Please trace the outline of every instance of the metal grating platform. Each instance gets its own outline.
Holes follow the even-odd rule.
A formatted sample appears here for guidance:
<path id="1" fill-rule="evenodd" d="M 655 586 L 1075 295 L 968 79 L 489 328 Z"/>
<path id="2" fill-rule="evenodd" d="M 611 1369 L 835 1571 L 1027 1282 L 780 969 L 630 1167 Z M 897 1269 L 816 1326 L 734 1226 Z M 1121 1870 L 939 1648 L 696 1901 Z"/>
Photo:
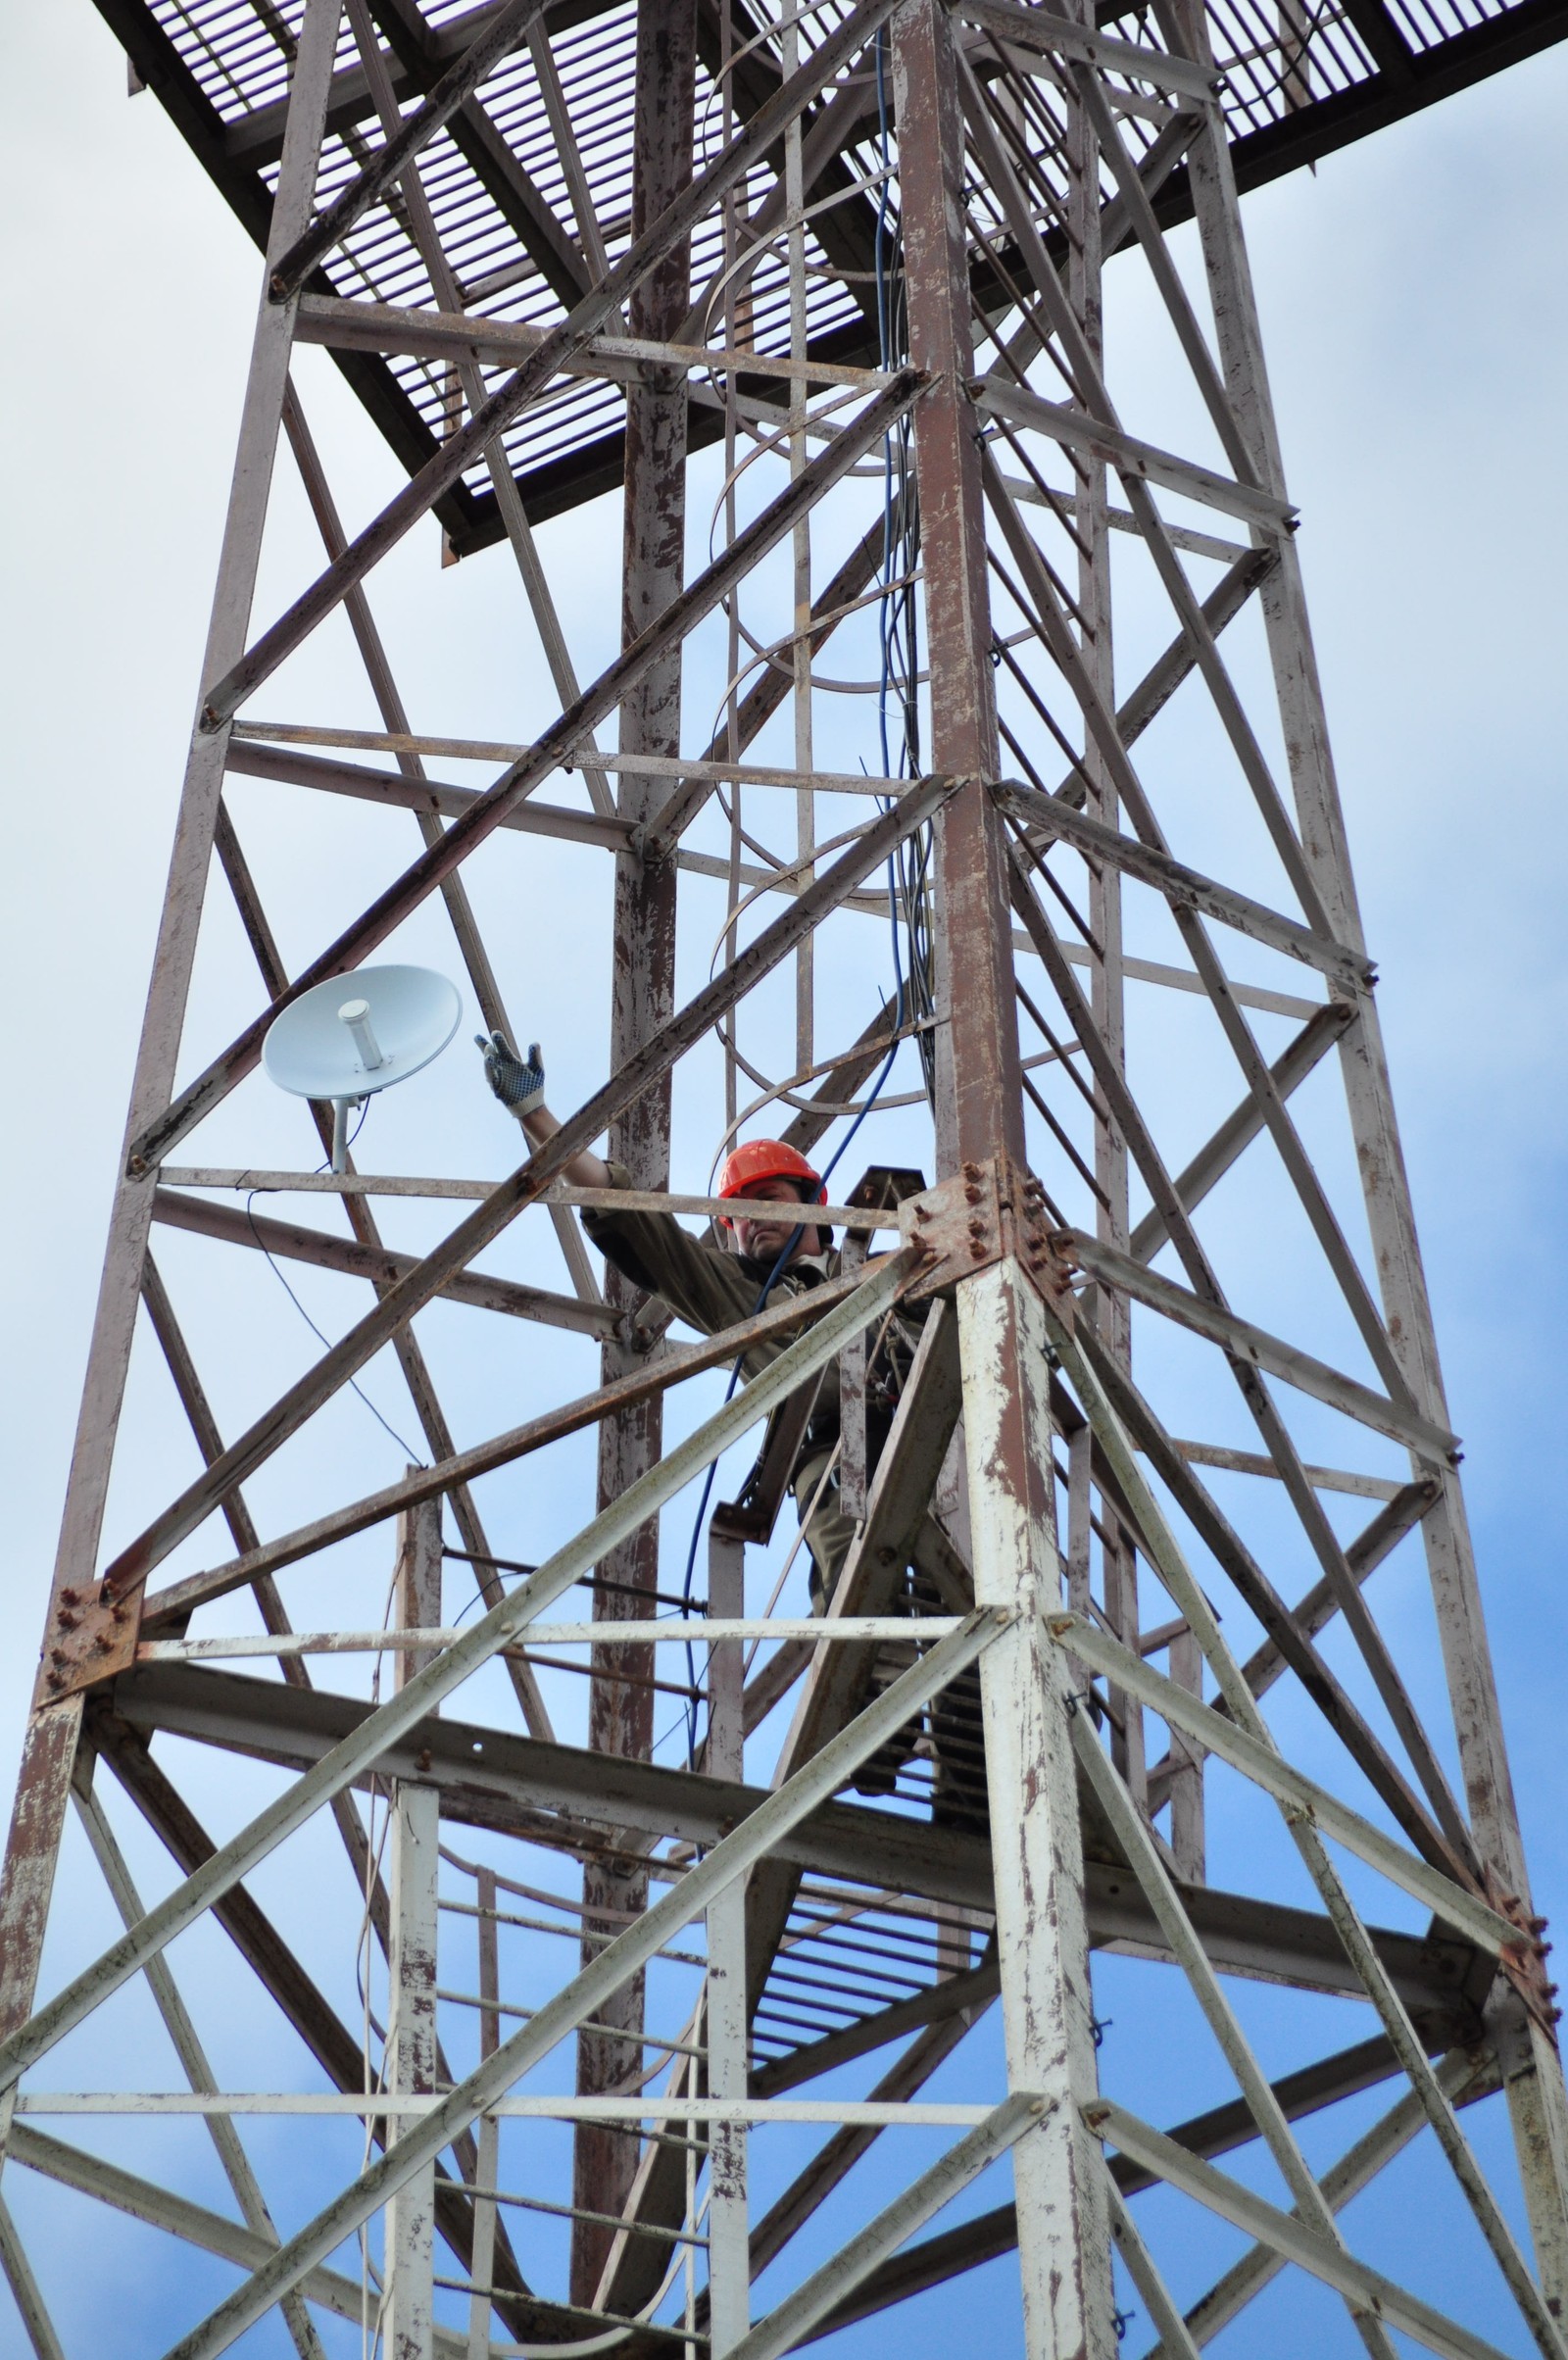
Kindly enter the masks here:
<path id="1" fill-rule="evenodd" d="M 462 309 L 516 329 L 552 326 L 630 240 L 634 6 L 559 0 L 536 23 L 546 27 L 508 55 L 426 150 L 421 176 Z M 1299 0 L 1209 0 L 1208 20 L 1241 188 L 1278 176 L 1561 38 L 1568 27 L 1566 0 L 1361 0 L 1312 7 Z M 266 242 L 302 0 L 96 0 L 142 82 L 155 91 L 260 246 Z M 809 111 L 807 163 L 808 348 L 817 357 L 874 365 L 878 93 L 868 73 L 857 91 Z M 534 523 L 620 482 L 624 403 L 614 384 L 591 377 L 562 383 L 508 433 L 506 451 Z M 778 85 L 779 35 L 762 31 L 744 0 L 704 0 L 699 12 L 698 165 Z M 449 362 L 367 349 L 336 356 L 403 464 L 415 472 L 461 417 L 462 403 Z M 312 283 L 316 294 L 408 309 L 440 308 L 397 192 L 367 213 Z M 407 117 L 494 12 L 433 0 L 378 0 L 372 13 L 399 103 Z M 328 203 L 381 143 L 382 129 L 345 18 L 318 187 Z M 502 528 L 485 469 L 476 467 L 438 508 L 455 555 L 498 539 Z M 790 343 L 787 273 L 781 242 L 749 279 L 756 350 L 783 353 Z M 778 238 L 782 192 L 772 161 L 750 173 L 738 212 L 761 236 Z M 1158 136 L 1158 109 L 1129 86 L 1123 123 L 1130 151 L 1147 159 Z M 693 245 L 693 287 L 716 289 L 724 268 L 719 221 L 711 218 Z M 1128 42 L 1158 37 L 1152 8 L 1102 11 L 1103 30 Z M 692 385 L 694 442 L 716 438 L 722 403 L 697 379 Z M 1184 167 L 1166 175 L 1156 205 L 1167 225 L 1190 211 Z M 995 38 L 981 26 L 968 37 L 977 74 L 996 70 Z M 976 259 L 976 298 L 995 311 L 998 279 Z M 845 11 L 822 9 L 799 37 L 819 41 Z M 1050 196 L 1035 190 L 1035 219 L 1052 230 Z M 754 384 L 758 405 L 777 402 L 779 388 Z M 498 383 L 513 363 L 491 361 L 485 381 Z"/>

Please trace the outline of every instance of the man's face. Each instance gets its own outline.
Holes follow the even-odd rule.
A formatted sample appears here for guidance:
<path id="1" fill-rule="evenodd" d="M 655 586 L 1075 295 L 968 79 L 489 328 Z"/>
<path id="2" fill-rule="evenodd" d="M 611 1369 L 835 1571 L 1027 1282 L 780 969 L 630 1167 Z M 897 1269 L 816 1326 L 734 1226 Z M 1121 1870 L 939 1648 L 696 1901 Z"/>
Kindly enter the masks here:
<path id="1" fill-rule="evenodd" d="M 743 1256 L 767 1261 L 775 1260 L 782 1252 L 802 1217 L 801 1201 L 797 1184 L 781 1175 L 747 1185 L 747 1200 L 777 1204 L 782 1209 L 777 1217 L 737 1217 L 733 1226 L 738 1251 Z M 813 1226 L 805 1228 L 793 1257 L 817 1251 L 817 1235 Z"/>

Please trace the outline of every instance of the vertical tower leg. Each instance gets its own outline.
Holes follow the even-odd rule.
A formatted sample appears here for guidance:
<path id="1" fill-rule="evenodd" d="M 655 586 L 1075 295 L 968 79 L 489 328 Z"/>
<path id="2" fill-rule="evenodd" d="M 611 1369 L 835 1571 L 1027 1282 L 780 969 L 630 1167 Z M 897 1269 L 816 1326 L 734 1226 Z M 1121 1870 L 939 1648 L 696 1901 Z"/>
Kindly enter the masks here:
<path id="1" fill-rule="evenodd" d="M 392 1935 L 386 2079 L 392 2090 L 424 2094 L 436 2089 L 436 1993 L 439 1798 L 434 1789 L 395 1781 L 392 1797 Z M 434 2168 L 432 2164 L 399 2188 L 387 2210 L 388 2360 L 431 2360 L 433 2330 Z M 430 1500 L 400 1519 L 400 1552 L 396 1590 L 398 1621 L 405 1628 L 439 1626 L 441 1614 L 440 1505 Z M 395 1687 L 404 1687 L 427 1658 L 422 1652 L 397 1655 Z"/>
<path id="2" fill-rule="evenodd" d="M 684 582 L 686 391 L 680 372 L 648 370 L 627 390 L 621 639 L 627 645 L 665 610 Z M 641 0 L 638 20 L 632 235 L 655 220 L 691 177 L 696 42 L 695 0 Z M 611 1058 L 612 1068 L 633 1056 L 673 1010 L 676 873 L 673 852 L 654 858 L 629 848 L 616 857 Z M 598 1750 L 646 1758 L 653 1741 L 653 1690 L 615 1672 L 649 1673 L 653 1660 L 647 1648 L 596 1647 L 588 1743 Z M 575 2203 L 587 2211 L 619 2212 L 637 2175 L 638 2141 L 612 2126 L 581 2125 L 576 2133 Z M 599 1500 L 608 1506 L 662 1456 L 662 1403 L 658 1398 L 605 1419 L 600 1428 Z M 619 719 L 622 751 L 679 755 L 681 658 L 678 644 L 624 702 Z M 640 1188 L 664 1188 L 668 1180 L 670 1101 L 668 1079 L 647 1092 L 612 1130 L 609 1149 Z M 635 1594 L 658 1586 L 659 1527 L 655 1519 L 601 1566 L 594 1610 L 602 1620 L 634 1618 L 647 1610 Z M 667 340 L 678 333 L 689 300 L 690 267 L 683 246 L 634 291 L 627 320 L 634 335 Z M 637 1868 L 607 1864 L 584 1871 L 585 1934 L 613 1935 L 647 1901 L 647 1877 Z M 614 2087 L 635 2064 L 636 2052 L 624 2039 L 584 2032 L 578 2041 L 578 2090 L 586 2095 Z M 579 2220 L 573 2231 L 572 2300 L 593 2305 L 613 2233 L 600 2224 Z M 618 813 L 641 828 L 650 826 L 669 782 L 631 772 L 618 780 Z M 639 1975 L 608 2001 L 604 2019 L 623 2031 L 641 2030 L 645 1988 Z M 641 1356 L 633 1345 L 607 1344 L 603 1371 L 607 1383 L 635 1369 Z M 607 1300 L 628 1310 L 635 1292 L 612 1269 L 607 1275 Z"/>
<path id="3" fill-rule="evenodd" d="M 743 2123 L 714 2122 L 710 2131 L 709 2265 L 710 2348 L 718 2359 L 740 2341 L 748 2330 L 750 2274 L 747 2132 Z M 737 1882 L 714 1898 L 706 1914 L 709 1965 L 707 1991 L 708 2086 L 710 2096 L 743 2098 L 749 2094 L 748 2061 L 745 1886 Z M 744 1648 L 739 1641 L 716 1645 L 710 1652 L 708 1768 L 716 1777 L 739 1780 L 744 1776 L 743 1711 Z M 744 1542 L 718 1530 L 711 1535 L 709 1561 L 709 1613 L 715 1618 L 739 1617 L 744 1611 Z"/>
<path id="4" fill-rule="evenodd" d="M 476 1882 L 476 1898 L 480 1913 L 477 1935 L 480 1997 L 486 2003 L 479 2012 L 479 2055 L 490 2056 L 500 2044 L 498 1922 L 499 1889 L 495 1871 L 481 1867 Z M 493 2280 L 497 2239 L 497 2205 L 484 2194 L 475 2196 L 471 2269 L 474 2286 L 488 2289 Z M 481 2190 L 493 2190 L 498 2185 L 499 2155 L 499 2125 L 493 2114 L 481 2118 L 476 2140 L 475 2185 Z M 491 2300 L 488 2292 L 477 2292 L 470 2298 L 467 2360 L 488 2360 Z"/>
<path id="5" fill-rule="evenodd" d="M 1069 2354 L 1107 2360 L 1115 2348 L 1103 2166 L 1078 2113 L 1095 2087 L 1081 1845 L 1062 1666 L 1046 1662 L 1039 1613 L 1060 1598 L 1052 1480 L 1053 1441 L 1043 1309 L 1011 1255 L 960 1283 L 957 1296 L 976 1604 L 1007 1606 L 1017 1618 L 989 1650 L 981 1681 L 1008 2084 L 1044 2096 L 1049 2111 L 1014 2153 L 1026 2347 L 1031 2360 Z M 910 358 L 935 380 L 915 416 L 929 657 L 933 767 L 969 779 L 939 815 L 939 1169 L 949 1178 L 966 1165 L 1021 1165 L 1023 1139 L 1007 896 L 997 817 L 983 787 L 998 767 L 982 499 L 973 414 L 964 389 L 971 368 L 967 279 L 957 205 L 963 161 L 951 20 L 935 0 L 909 0 L 893 21 Z"/>
<path id="6" fill-rule="evenodd" d="M 1102 368 L 1104 354 L 1101 162 L 1094 125 L 1080 93 L 1069 87 L 1065 99 L 1070 221 L 1067 296 L 1088 351 Z M 1107 711 L 1115 710 L 1107 471 L 1103 460 L 1092 452 L 1072 455 L 1077 487 L 1074 514 L 1079 543 L 1078 593 L 1081 662 Z M 1096 945 L 1091 965 L 1091 1002 L 1098 1030 L 1119 1069 L 1125 1070 L 1126 1027 L 1121 877 L 1108 862 L 1088 876 L 1090 922 Z M 1097 1236 L 1125 1252 L 1130 1232 L 1128 1149 L 1102 1091 L 1096 1091 L 1094 1162 L 1099 1195 L 1095 1213 Z M 1113 1626 L 1128 1645 L 1137 1647 L 1140 1619 L 1136 1555 L 1132 1543 L 1102 1497 L 1103 1604 Z M 1143 1713 L 1136 1699 L 1111 1684 L 1112 1756 L 1140 1802 L 1147 1796 Z M 1092 732 L 1086 732 L 1082 759 L 1090 812 L 1109 828 L 1122 825 L 1114 775 Z M 1128 1298 L 1105 1288 L 1096 1293 L 1094 1316 L 1111 1351 L 1127 1366 L 1132 1352 Z M 1071 13 L 1093 24 L 1093 12 L 1075 0 Z"/>

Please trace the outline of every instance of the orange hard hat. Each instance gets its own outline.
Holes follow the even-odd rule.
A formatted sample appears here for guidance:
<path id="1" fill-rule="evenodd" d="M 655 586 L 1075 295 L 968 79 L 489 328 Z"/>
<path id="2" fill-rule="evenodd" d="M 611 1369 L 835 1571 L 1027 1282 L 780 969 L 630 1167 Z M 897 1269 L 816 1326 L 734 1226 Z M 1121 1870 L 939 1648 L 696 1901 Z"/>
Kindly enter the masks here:
<path id="1" fill-rule="evenodd" d="M 722 1169 L 718 1194 L 721 1198 L 744 1197 L 758 1185 L 770 1179 L 785 1178 L 802 1184 L 802 1202 L 825 1202 L 825 1187 L 819 1173 L 793 1148 L 777 1140 L 759 1139 L 738 1146 L 727 1155 Z"/>

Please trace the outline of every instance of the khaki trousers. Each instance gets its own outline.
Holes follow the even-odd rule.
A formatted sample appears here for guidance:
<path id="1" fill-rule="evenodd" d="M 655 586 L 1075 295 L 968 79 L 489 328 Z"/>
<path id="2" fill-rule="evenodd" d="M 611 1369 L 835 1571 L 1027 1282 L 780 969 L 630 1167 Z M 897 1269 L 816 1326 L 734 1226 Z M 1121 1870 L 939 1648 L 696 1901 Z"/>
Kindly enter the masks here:
<path id="1" fill-rule="evenodd" d="M 891 1739 L 858 1772 L 853 1783 L 858 1794 L 893 1794 L 899 1770 L 921 1750 L 930 1753 L 934 1774 L 933 1813 L 938 1823 L 982 1832 L 986 1824 L 983 1744 L 978 1668 L 972 1666 L 936 1698 L 933 1706 Z M 812 1614 L 823 1615 L 838 1587 L 858 1527 L 843 1508 L 837 1484 L 829 1480 L 811 1505 L 833 1454 L 823 1450 L 798 1468 L 792 1486 L 811 1561 L 808 1576 Z M 915 1659 L 915 1645 L 889 1641 L 876 1648 L 871 1694 L 886 1688 Z M 900 1584 L 900 1597 L 921 1601 L 926 1612 L 942 1610 L 934 1591 L 917 1574 L 906 1593 L 907 1571 Z"/>
<path id="2" fill-rule="evenodd" d="M 811 1561 L 808 1577 L 812 1613 L 822 1615 L 835 1591 L 855 1537 L 857 1523 L 842 1508 L 837 1482 L 827 1483 L 813 1511 L 808 1512 L 832 1457 L 831 1450 L 813 1455 L 798 1467 L 791 1484 L 799 1514 L 806 1527 L 806 1539 Z"/>

